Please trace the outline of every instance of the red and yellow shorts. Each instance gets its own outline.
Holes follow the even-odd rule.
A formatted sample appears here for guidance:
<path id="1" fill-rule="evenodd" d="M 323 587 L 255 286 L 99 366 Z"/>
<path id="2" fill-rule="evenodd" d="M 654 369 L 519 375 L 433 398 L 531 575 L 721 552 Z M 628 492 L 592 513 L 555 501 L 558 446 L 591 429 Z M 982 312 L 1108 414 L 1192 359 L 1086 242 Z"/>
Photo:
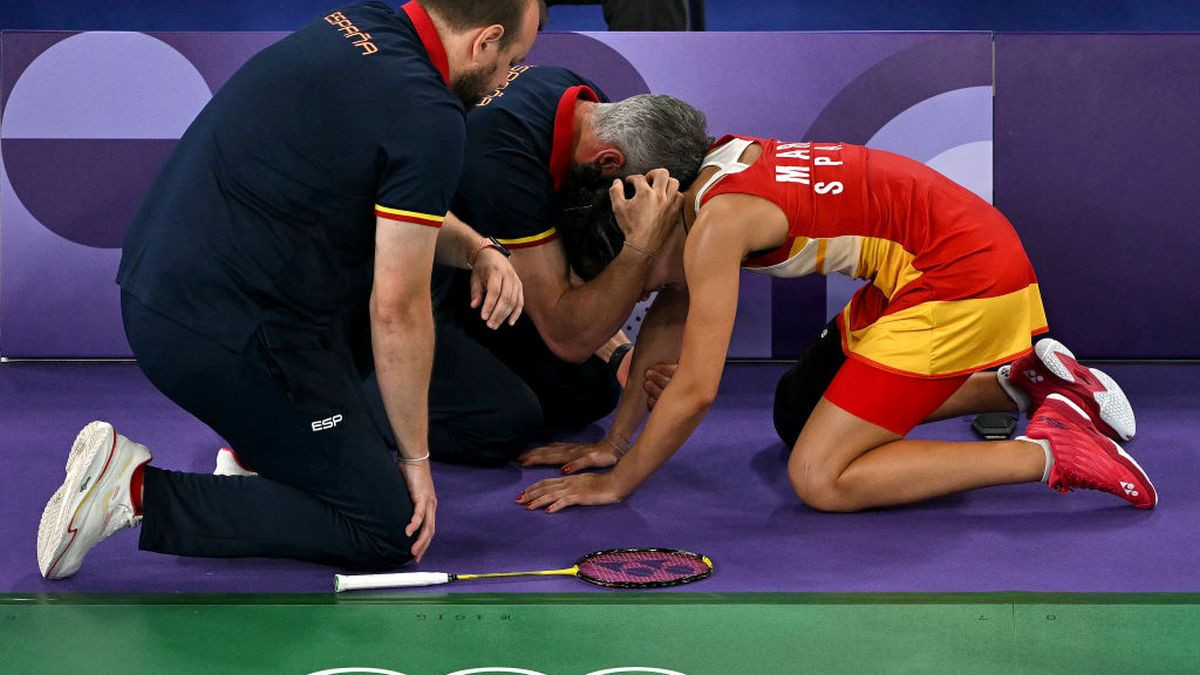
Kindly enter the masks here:
<path id="1" fill-rule="evenodd" d="M 1011 362 L 1031 351 L 1033 336 L 1047 331 L 1047 323 L 1037 284 L 1023 255 L 1018 264 L 1009 264 L 1014 278 L 1004 279 L 1006 270 L 988 270 L 1002 280 L 990 288 L 1007 285 L 1014 290 L 1000 294 L 942 300 L 927 298 L 952 297 L 949 286 L 962 280 L 939 278 L 956 274 L 951 270 L 923 275 L 901 291 L 900 297 L 888 298 L 874 285 L 863 286 L 837 320 L 846 361 L 825 393 L 831 402 L 865 420 L 904 435 L 942 405 L 974 373 Z"/>

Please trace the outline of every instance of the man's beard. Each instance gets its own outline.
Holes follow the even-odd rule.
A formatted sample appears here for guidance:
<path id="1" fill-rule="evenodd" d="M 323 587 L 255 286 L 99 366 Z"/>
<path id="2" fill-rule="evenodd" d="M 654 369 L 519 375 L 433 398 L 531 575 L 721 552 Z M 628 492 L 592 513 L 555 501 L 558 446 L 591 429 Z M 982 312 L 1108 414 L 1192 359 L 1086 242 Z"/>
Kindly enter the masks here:
<path id="1" fill-rule="evenodd" d="M 476 106 L 482 98 L 494 89 L 491 83 L 491 72 L 485 67 L 481 67 L 475 70 L 466 72 L 457 79 L 451 86 L 452 91 L 464 104 L 468 110 Z"/>

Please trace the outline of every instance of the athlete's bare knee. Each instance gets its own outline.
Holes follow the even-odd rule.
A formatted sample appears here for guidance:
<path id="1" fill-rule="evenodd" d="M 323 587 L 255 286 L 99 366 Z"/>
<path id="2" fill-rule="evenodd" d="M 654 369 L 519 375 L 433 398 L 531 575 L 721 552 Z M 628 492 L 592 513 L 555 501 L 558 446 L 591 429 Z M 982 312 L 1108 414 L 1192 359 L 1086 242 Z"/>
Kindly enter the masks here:
<path id="1" fill-rule="evenodd" d="M 851 512 L 859 510 L 843 491 L 839 489 L 835 481 L 793 481 L 793 487 L 797 495 L 804 504 L 818 511 L 831 512 Z"/>
<path id="2" fill-rule="evenodd" d="M 788 475 L 795 494 L 808 506 L 817 510 L 834 512 L 847 510 L 844 497 L 838 487 L 837 475 L 801 454 L 795 451 L 788 465 Z"/>

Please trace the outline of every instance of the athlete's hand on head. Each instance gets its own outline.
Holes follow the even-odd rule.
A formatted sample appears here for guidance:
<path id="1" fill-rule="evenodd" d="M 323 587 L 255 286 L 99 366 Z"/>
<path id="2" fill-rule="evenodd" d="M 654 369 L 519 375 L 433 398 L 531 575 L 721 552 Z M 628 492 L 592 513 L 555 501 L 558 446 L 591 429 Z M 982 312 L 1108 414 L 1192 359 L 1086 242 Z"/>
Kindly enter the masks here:
<path id="1" fill-rule="evenodd" d="M 626 199 L 624 187 L 619 179 L 614 181 L 609 192 L 614 213 L 627 241 L 652 252 L 657 253 L 669 236 L 673 228 L 679 221 L 683 205 L 683 197 L 679 190 L 679 181 L 669 176 L 667 169 L 655 169 L 644 175 L 634 175 L 625 179 L 636 189 L 633 199 Z"/>
<path id="2" fill-rule="evenodd" d="M 606 440 L 589 443 L 568 443 L 560 442 L 532 449 L 522 454 L 518 459 L 520 466 L 561 465 L 561 473 L 568 474 L 587 468 L 605 468 L 615 465 L 622 455 L 614 445 Z M 620 444 L 620 440 L 613 443 Z"/>
<path id="3" fill-rule="evenodd" d="M 510 326 L 515 324 L 522 312 L 524 304 L 523 285 L 507 256 L 491 247 L 483 249 L 478 253 L 472 269 L 471 284 L 471 308 L 481 308 L 481 319 L 485 321 L 490 329 L 498 329 L 506 320 Z"/>
<path id="4" fill-rule="evenodd" d="M 677 364 L 664 364 L 656 365 L 645 372 L 643 387 L 648 397 L 647 406 L 652 409 L 675 374 Z"/>
<path id="5" fill-rule="evenodd" d="M 413 505 L 413 516 L 405 530 L 406 535 L 411 537 L 414 533 L 420 532 L 410 549 L 415 561 L 419 562 L 428 549 L 435 534 L 437 500 L 429 460 L 414 463 L 398 462 L 398 467 L 408 488 Z"/>
<path id="6" fill-rule="evenodd" d="M 554 478 L 541 481 L 528 487 L 515 501 L 529 510 L 545 508 L 547 513 L 554 513 L 568 506 L 575 505 L 599 505 L 619 503 L 624 495 L 619 492 L 610 473 L 588 473 L 558 478 Z"/>

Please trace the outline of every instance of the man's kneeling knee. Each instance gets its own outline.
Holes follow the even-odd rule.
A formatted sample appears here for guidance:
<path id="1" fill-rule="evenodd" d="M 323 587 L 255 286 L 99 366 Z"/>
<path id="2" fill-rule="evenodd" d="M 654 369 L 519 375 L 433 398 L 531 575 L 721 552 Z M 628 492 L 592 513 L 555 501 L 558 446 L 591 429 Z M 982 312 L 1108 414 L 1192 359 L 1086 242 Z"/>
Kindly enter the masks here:
<path id="1" fill-rule="evenodd" d="M 363 533 L 359 548 L 352 555 L 354 566 L 364 571 L 383 571 L 396 569 L 410 562 L 413 558 L 411 551 L 415 538 L 407 536 L 404 532 L 407 522 L 400 526 L 388 528 L 386 532 L 377 534 Z"/>

